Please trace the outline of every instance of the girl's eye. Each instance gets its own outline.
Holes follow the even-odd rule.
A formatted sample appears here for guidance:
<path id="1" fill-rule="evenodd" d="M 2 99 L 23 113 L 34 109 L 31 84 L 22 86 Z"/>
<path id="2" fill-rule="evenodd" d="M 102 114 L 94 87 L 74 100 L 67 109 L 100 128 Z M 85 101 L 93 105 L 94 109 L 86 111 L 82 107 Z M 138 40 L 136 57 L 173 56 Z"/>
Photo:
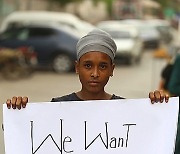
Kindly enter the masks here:
<path id="1" fill-rule="evenodd" d="M 92 65 L 88 64 L 83 65 L 86 67 L 84 68 L 88 68 L 88 69 L 92 67 L 90 66 Z"/>
<path id="2" fill-rule="evenodd" d="M 103 64 L 101 65 L 100 66 L 101 69 L 106 69 L 107 67 L 107 66 Z"/>

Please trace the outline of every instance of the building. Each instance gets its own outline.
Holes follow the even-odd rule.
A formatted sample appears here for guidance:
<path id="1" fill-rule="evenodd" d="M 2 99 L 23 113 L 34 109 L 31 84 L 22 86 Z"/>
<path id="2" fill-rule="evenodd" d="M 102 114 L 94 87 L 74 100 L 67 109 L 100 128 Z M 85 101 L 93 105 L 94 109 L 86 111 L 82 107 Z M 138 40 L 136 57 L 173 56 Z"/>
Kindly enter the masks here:
<path id="1" fill-rule="evenodd" d="M 114 0 L 113 7 L 113 15 L 114 19 L 141 19 L 158 18 L 162 18 L 162 12 L 160 4 L 154 1 L 150 0 Z"/>
<path id="2" fill-rule="evenodd" d="M 45 10 L 61 12 L 66 12 L 71 13 L 76 15 L 82 19 L 90 22 L 94 24 L 100 20 L 103 20 L 108 18 L 108 12 L 107 14 L 106 4 L 103 2 L 102 1 L 97 3 L 97 5 L 94 5 L 92 1 L 93 0 L 84 0 L 83 2 L 79 3 L 76 2 L 70 3 L 64 7 L 62 7 L 56 2 L 52 2 L 48 0 L 0 0 L 0 25 L 4 18 L 12 12 L 16 11 L 32 10 Z"/>

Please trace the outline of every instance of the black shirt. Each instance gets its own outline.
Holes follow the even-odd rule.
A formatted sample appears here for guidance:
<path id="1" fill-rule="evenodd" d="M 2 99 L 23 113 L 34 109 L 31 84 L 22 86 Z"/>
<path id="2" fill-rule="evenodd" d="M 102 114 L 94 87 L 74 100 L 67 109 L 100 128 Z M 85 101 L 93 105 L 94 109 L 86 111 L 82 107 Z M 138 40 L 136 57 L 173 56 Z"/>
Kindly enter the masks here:
<path id="1" fill-rule="evenodd" d="M 166 65 L 163 69 L 161 73 L 162 78 L 165 80 L 164 89 L 167 90 L 168 90 L 168 86 L 169 82 L 172 72 L 173 68 L 173 64 L 170 63 Z"/>
<path id="2" fill-rule="evenodd" d="M 72 94 L 71 92 L 71 94 L 60 97 L 52 98 L 51 102 L 55 102 L 66 101 L 85 101 L 81 99 L 76 95 L 77 94 L 73 92 Z M 111 98 L 111 100 L 116 99 L 125 99 L 123 97 L 117 96 L 113 94 Z"/>

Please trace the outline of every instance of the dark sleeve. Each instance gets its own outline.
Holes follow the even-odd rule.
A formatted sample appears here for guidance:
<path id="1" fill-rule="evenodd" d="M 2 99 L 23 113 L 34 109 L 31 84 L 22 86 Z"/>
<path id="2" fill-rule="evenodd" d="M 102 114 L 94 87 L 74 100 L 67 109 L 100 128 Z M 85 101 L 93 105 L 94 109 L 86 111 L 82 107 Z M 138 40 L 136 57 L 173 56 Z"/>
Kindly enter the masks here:
<path id="1" fill-rule="evenodd" d="M 118 96 L 117 96 L 113 94 L 113 95 L 111 99 L 111 100 L 116 99 L 126 99 L 124 97 Z"/>
<path id="2" fill-rule="evenodd" d="M 55 102 L 68 101 L 81 101 L 77 96 L 75 93 L 70 93 L 72 94 L 65 95 L 60 97 L 52 98 L 51 102 Z"/>
<path id="3" fill-rule="evenodd" d="M 68 99 L 64 96 L 60 97 L 53 98 L 52 97 L 51 102 L 55 102 L 68 101 Z"/>
<path id="4" fill-rule="evenodd" d="M 70 95 L 67 95 L 59 97 L 52 98 L 51 102 L 55 102 L 68 101 L 70 100 L 72 96 L 71 95 L 73 94 L 68 94 Z"/>
<path id="5" fill-rule="evenodd" d="M 175 61 L 172 73 L 169 81 L 168 88 L 171 94 L 178 96 L 180 96 L 180 55 L 178 55 Z"/>
<path id="6" fill-rule="evenodd" d="M 164 87 L 163 88 L 167 90 L 168 90 L 168 86 L 169 82 L 172 72 L 173 68 L 173 64 L 172 63 L 168 63 L 164 68 L 161 73 L 161 76 L 164 81 Z"/>
<path id="7" fill-rule="evenodd" d="M 172 71 L 173 65 L 174 64 L 167 64 L 163 69 L 161 73 L 161 76 L 164 80 L 165 79 L 169 78 Z"/>
<path id="8" fill-rule="evenodd" d="M 56 98 L 52 98 L 51 101 L 52 102 L 58 102 Z"/>

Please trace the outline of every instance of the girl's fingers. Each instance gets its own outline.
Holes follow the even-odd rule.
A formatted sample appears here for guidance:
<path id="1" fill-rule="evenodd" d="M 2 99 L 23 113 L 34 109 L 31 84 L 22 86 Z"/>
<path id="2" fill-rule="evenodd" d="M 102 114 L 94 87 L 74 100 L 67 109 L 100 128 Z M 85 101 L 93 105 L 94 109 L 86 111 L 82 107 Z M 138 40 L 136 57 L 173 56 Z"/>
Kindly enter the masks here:
<path id="1" fill-rule="evenodd" d="M 8 109 L 12 108 L 11 107 L 11 99 L 7 99 L 6 104 Z"/>
<path id="2" fill-rule="evenodd" d="M 23 97 L 22 100 L 22 107 L 25 108 L 27 104 L 28 100 L 28 97 Z"/>
<path id="3" fill-rule="evenodd" d="M 14 96 L 12 99 L 11 104 L 12 104 L 12 108 L 15 109 L 16 109 L 16 105 L 17 97 Z"/>

